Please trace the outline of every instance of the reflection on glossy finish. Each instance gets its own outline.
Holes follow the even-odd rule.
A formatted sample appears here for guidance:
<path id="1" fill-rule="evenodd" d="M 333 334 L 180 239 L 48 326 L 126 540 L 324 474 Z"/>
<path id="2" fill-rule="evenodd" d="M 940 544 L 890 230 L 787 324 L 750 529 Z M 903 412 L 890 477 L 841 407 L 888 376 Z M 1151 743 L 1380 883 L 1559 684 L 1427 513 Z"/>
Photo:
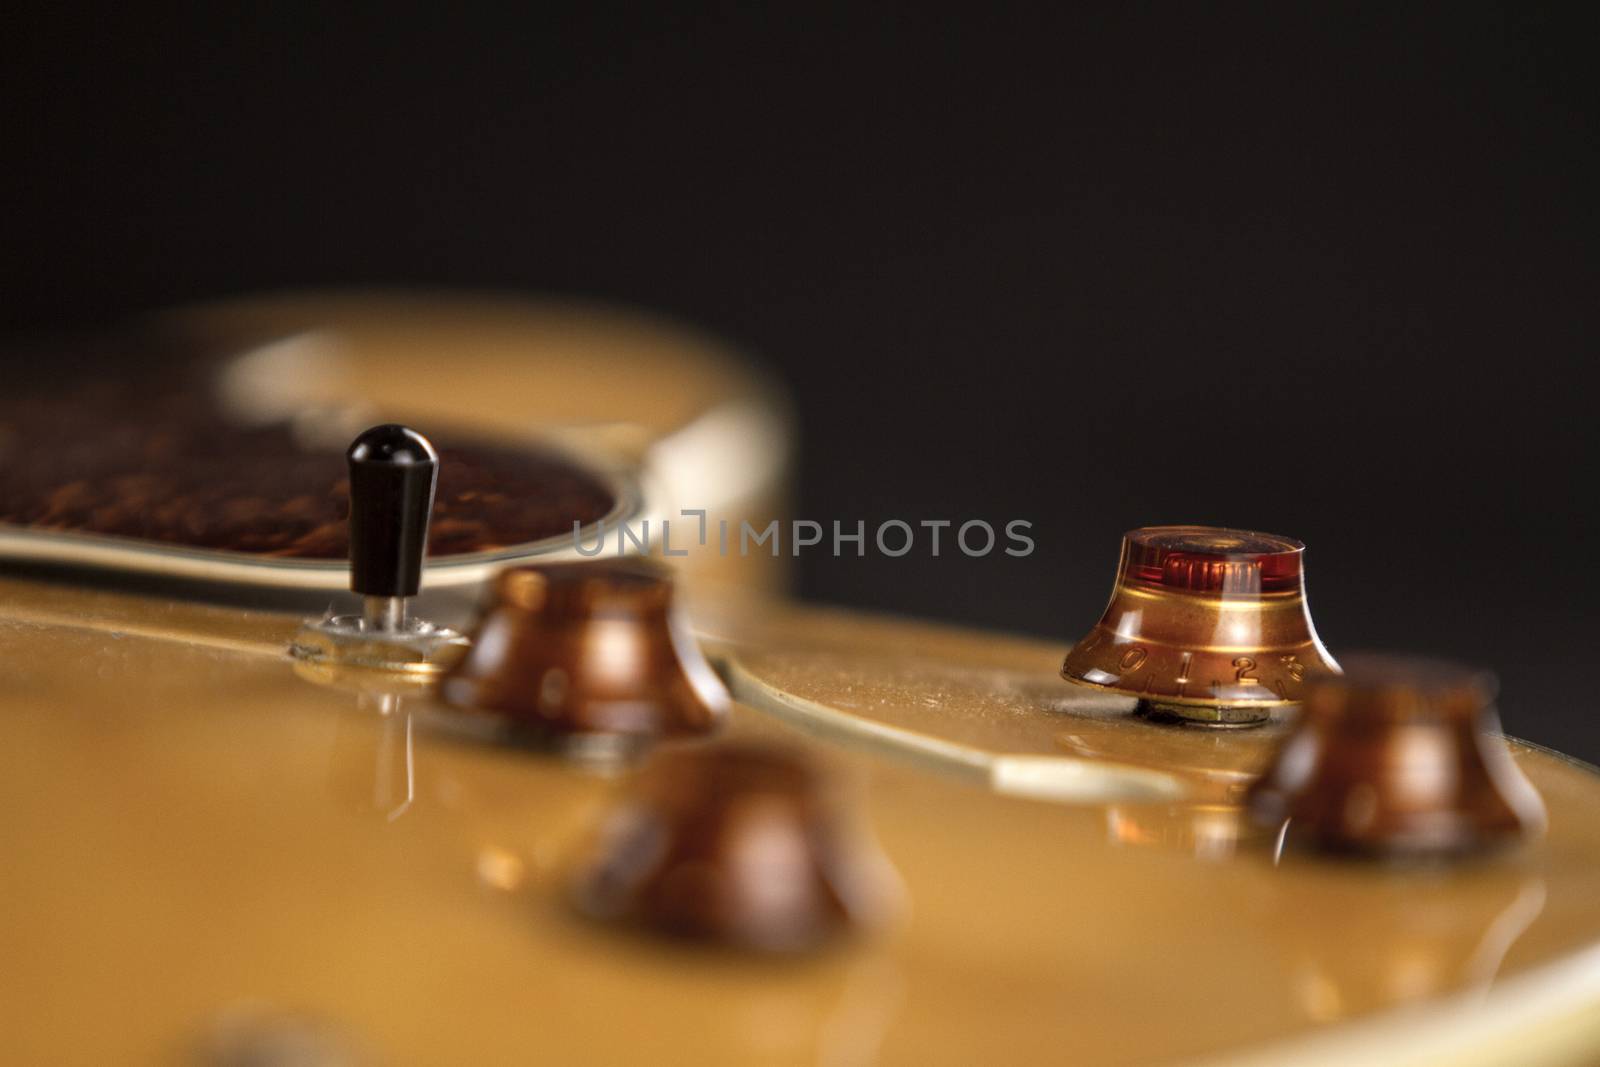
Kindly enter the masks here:
<path id="1" fill-rule="evenodd" d="M 879 921 L 890 897 L 885 864 L 874 847 L 844 816 L 837 798 L 798 749 L 742 743 L 676 751 L 663 755 L 637 779 L 630 796 L 603 825 L 594 856 L 581 870 L 574 887 L 574 902 L 588 916 L 686 939 L 772 952 L 811 950 L 847 930 Z"/>
<path id="2" fill-rule="evenodd" d="M 493 845 L 486 845 L 479 851 L 476 868 L 479 879 L 485 886 L 505 892 L 513 892 L 521 888 L 526 876 L 526 863 L 513 850 Z"/>
<path id="3" fill-rule="evenodd" d="M 1178 804 L 1163 806 L 1111 807 L 1106 810 L 1108 841 L 1119 846 L 1160 847 L 1189 852 L 1199 859 L 1222 860 L 1232 856 L 1252 831 L 1239 806 L 1230 804 Z"/>
<path id="4" fill-rule="evenodd" d="M 1512 761 L 1492 703 L 1496 684 L 1490 674 L 1432 660 L 1368 655 L 1351 658 L 1348 675 L 1309 686 L 1301 719 L 1248 797 L 1252 818 L 1261 826 L 1289 823 L 1285 841 L 1327 850 L 1404 855 L 1454 854 L 1516 840 L 1542 829 L 1545 819 L 1542 801 Z"/>
<path id="5" fill-rule="evenodd" d="M 194 1044 L 191 1055 L 180 1061 L 199 1067 L 361 1067 L 375 1063 L 368 1049 L 363 1048 L 351 1035 L 332 1022 L 306 1014 L 284 1011 L 258 1001 L 237 1002 L 218 1014 Z"/>
<path id="6" fill-rule="evenodd" d="M 1115 761 L 1161 769 L 1179 779 L 1188 801 L 1204 804 L 1238 804 L 1269 758 L 1277 740 L 1283 735 L 1284 725 L 1276 722 L 1253 731 L 1176 730 L 1137 715 L 1095 722 L 1073 723 L 1073 729 L 1056 735 L 1056 744 L 1072 754 L 1101 761 Z"/>
<path id="7" fill-rule="evenodd" d="M 1483 996 L 1496 979 L 1507 953 L 1543 910 L 1547 893 L 1541 878 L 1512 869 L 1492 871 L 1465 893 L 1460 886 L 1424 872 L 1390 872 L 1340 890 L 1332 882 L 1325 904 L 1339 908 L 1340 922 L 1314 926 L 1294 919 L 1287 912 L 1297 906 L 1291 895 L 1276 895 L 1262 921 L 1285 937 L 1285 974 L 1293 995 L 1308 1018 L 1325 1024 L 1382 1007 L 1413 1003 L 1451 991 Z"/>
<path id="8" fill-rule="evenodd" d="M 493 600 L 477 624 L 472 650 L 438 685 L 441 698 L 452 705 L 502 714 L 528 736 L 553 740 L 598 736 L 639 740 L 664 736 L 705 734 L 726 717 L 729 699 L 674 606 L 670 579 L 665 569 L 645 561 L 615 561 L 516 568 L 503 572 L 496 581 Z"/>
<path id="9" fill-rule="evenodd" d="M 1068 653 L 1060 673 L 1069 681 L 1135 696 L 1160 715 L 1215 725 L 1235 725 L 1265 721 L 1273 708 L 1298 701 L 1303 682 L 1339 670 L 1315 635 L 1306 604 L 1300 542 L 1275 535 L 1200 526 L 1145 527 L 1127 533 L 1110 603 L 1096 627 Z"/>
<path id="10" fill-rule="evenodd" d="M 376 814 L 391 823 L 403 816 L 415 801 L 416 781 L 412 715 L 403 708 L 402 697 L 392 693 L 364 693 L 357 697 L 359 715 L 340 717 L 329 765 L 330 790 L 352 811 Z M 371 720 L 377 719 L 377 731 L 374 737 Z"/>
<path id="11" fill-rule="evenodd" d="M 1279 722 L 1255 730 L 1240 732 L 1169 728 L 1136 715 L 1097 723 L 1080 723 L 1055 739 L 1062 748 L 1082 757 L 1160 767 L 1178 779 L 1185 795 L 1181 802 L 1161 804 L 1118 804 L 1105 808 L 1106 838 L 1113 846 L 1150 848 L 1187 853 L 1201 860 L 1227 860 L 1247 844 L 1270 841 L 1270 833 L 1250 824 L 1241 802 L 1285 727 Z"/>

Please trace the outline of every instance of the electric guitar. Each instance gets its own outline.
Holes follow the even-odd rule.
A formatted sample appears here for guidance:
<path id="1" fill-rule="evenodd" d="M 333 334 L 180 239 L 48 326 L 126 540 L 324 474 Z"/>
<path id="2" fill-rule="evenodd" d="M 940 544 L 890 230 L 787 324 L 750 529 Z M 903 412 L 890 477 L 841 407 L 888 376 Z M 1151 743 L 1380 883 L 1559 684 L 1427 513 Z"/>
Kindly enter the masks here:
<path id="1" fill-rule="evenodd" d="M 932 1064 L 936 1063 L 1583 1064 L 1600 1060 L 1600 785 L 1594 768 L 1499 733 L 1487 678 L 1445 665 L 1329 656 L 1305 612 L 1297 542 L 1243 531 L 1163 528 L 1128 535 L 1110 607 L 1083 604 L 1084 635 L 1051 642 L 814 607 L 786 598 L 785 553 L 727 549 L 719 531 L 784 529 L 792 432 L 779 390 L 708 337 L 611 308 L 422 294 L 360 294 L 249 300 L 158 316 L 108 337 L 78 338 L 13 362 L 0 424 L 0 1060 L 21 1064 Z"/>

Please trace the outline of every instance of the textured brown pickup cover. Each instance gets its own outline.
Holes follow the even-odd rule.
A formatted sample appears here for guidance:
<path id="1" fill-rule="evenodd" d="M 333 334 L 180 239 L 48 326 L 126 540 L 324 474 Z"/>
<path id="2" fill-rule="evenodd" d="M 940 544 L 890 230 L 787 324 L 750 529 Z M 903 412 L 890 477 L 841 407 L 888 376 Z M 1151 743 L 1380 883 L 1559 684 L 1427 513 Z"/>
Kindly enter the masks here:
<path id="1" fill-rule="evenodd" d="M 165 350 L 141 337 L 112 344 L 100 338 L 78 347 L 37 350 L 6 360 L 8 386 L 0 396 L 0 523 L 31 529 L 111 535 L 186 547 L 290 558 L 339 559 L 347 554 L 348 483 L 342 446 L 302 444 L 289 425 L 243 426 L 228 420 L 210 404 L 208 362 Z M 597 477 L 555 455 L 461 439 L 442 432 L 433 436 L 442 458 L 429 550 L 436 557 L 489 551 L 552 537 L 602 518 L 614 506 L 611 492 Z"/>

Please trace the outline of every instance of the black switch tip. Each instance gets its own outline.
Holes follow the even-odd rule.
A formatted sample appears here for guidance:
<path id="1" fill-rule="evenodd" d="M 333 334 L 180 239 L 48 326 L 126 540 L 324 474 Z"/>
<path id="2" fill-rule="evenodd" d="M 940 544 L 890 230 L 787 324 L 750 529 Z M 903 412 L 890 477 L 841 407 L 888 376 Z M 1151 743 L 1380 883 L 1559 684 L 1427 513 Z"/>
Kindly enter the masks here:
<path id="1" fill-rule="evenodd" d="M 438 473 L 438 454 L 428 440 L 414 430 L 394 423 L 372 427 L 358 436 L 347 451 L 350 480 L 350 540 L 351 590 L 364 596 L 401 597 L 417 595 Z"/>

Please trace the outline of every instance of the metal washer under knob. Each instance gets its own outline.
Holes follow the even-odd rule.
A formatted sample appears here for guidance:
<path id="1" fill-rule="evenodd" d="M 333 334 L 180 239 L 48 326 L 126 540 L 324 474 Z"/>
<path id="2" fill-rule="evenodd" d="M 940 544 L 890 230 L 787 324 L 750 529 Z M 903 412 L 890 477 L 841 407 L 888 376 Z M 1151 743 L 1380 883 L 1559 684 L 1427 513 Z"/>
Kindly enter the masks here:
<path id="1" fill-rule="evenodd" d="M 396 423 L 370 427 L 356 438 L 347 452 L 350 476 L 350 536 L 351 590 L 364 598 L 361 615 L 329 615 L 303 626 L 291 644 L 290 654 L 307 666 L 333 669 L 348 668 L 389 672 L 424 683 L 459 660 L 469 641 L 457 631 L 408 616 L 408 601 L 419 592 L 439 463 L 437 451 L 421 433 Z"/>

